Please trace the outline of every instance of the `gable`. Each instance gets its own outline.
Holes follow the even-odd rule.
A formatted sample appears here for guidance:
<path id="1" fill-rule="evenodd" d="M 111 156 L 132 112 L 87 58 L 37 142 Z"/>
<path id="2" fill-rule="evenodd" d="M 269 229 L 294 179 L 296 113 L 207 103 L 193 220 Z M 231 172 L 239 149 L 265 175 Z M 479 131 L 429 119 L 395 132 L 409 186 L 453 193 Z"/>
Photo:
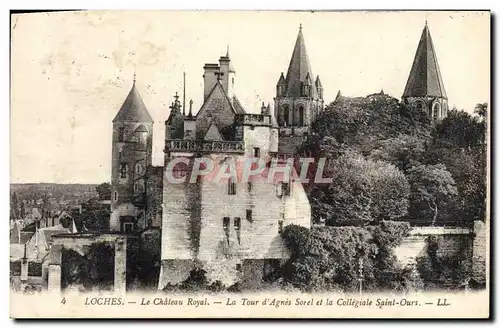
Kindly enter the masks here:
<path id="1" fill-rule="evenodd" d="M 196 133 L 198 139 L 203 139 L 205 136 L 212 123 L 214 123 L 219 131 L 223 133 L 227 128 L 233 124 L 236 113 L 228 97 L 220 83 L 216 83 L 196 116 Z"/>
<path id="2" fill-rule="evenodd" d="M 212 122 L 204 138 L 204 140 L 224 140 L 219 131 L 216 125 Z"/>

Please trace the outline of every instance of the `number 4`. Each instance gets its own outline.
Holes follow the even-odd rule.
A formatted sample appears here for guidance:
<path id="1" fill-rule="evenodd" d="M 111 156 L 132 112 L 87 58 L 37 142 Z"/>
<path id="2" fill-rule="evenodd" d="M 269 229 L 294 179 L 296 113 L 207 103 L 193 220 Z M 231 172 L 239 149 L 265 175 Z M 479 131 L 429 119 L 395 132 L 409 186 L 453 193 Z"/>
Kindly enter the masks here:
<path id="1" fill-rule="evenodd" d="M 61 300 L 61 304 L 66 304 L 66 300 L 63 296 L 63 299 Z"/>

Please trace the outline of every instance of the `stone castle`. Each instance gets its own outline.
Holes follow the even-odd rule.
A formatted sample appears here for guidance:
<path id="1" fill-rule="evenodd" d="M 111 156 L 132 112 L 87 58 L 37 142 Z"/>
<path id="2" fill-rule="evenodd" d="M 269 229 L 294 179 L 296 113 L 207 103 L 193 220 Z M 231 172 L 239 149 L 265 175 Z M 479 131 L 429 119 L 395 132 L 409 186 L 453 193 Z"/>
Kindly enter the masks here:
<path id="1" fill-rule="evenodd" d="M 286 225 L 293 224 L 311 227 L 311 210 L 307 195 L 300 183 L 291 181 L 258 184 L 242 183 L 228 179 L 223 183 L 212 183 L 198 180 L 194 183 L 173 184 L 166 177 L 166 173 L 181 177 L 188 174 L 195 158 L 208 157 L 219 163 L 251 157 L 281 160 L 291 154 L 309 132 L 312 123 L 324 109 L 323 90 L 320 78 L 312 73 L 301 25 L 286 75 L 282 73 L 277 82 L 273 108 L 263 103 L 260 114 L 247 113 L 234 92 L 236 72 L 228 50 L 225 56 L 220 57 L 217 64 L 210 63 L 204 65 L 204 102 L 195 115 L 190 101 L 188 112 L 181 104 L 176 93 L 165 128 L 164 166 L 152 166 L 152 145 L 153 121 L 134 83 L 122 106 L 113 121 L 110 231 L 125 234 L 151 228 L 161 230 L 161 271 L 158 288 L 184 281 L 193 268 L 204 268 L 210 281 L 220 280 L 228 284 L 253 279 L 264 279 L 289 255 L 280 235 Z M 427 23 L 423 31 L 402 99 L 405 105 L 424 110 L 434 121 L 446 117 L 448 109 L 447 99 Z M 172 166 L 168 164 L 180 158 L 189 158 L 189 164 Z"/>

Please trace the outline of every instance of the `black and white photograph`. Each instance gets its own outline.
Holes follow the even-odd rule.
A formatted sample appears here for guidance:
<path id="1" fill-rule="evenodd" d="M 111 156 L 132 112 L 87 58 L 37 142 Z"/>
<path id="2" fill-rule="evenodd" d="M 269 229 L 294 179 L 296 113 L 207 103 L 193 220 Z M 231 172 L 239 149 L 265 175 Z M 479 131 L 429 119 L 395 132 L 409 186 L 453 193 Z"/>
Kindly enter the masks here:
<path id="1" fill-rule="evenodd" d="M 10 31 L 10 264 L 11 318 L 75 317 L 94 318 L 485 318 L 490 316 L 490 149 L 491 13 L 487 11 L 143 11 L 87 11 L 12 13 Z"/>

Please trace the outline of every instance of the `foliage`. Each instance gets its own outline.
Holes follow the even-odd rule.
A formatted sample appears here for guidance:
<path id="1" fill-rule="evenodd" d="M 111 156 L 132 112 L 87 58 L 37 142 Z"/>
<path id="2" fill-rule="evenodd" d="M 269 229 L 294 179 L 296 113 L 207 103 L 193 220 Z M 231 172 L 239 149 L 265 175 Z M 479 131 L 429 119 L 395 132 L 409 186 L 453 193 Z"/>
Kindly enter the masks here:
<path id="1" fill-rule="evenodd" d="M 84 230 L 91 231 L 105 231 L 109 230 L 109 211 L 105 209 L 94 209 L 90 210 L 80 213 L 75 219 L 75 224 L 79 227 Z"/>
<path id="2" fill-rule="evenodd" d="M 301 148 L 302 152 L 310 154 L 314 157 L 327 156 L 334 159 L 342 150 L 347 148 L 359 150 L 364 154 L 374 148 L 374 144 L 382 140 L 396 138 L 402 135 L 408 135 L 423 140 L 429 140 L 431 128 L 430 121 L 424 113 L 403 107 L 396 98 L 385 95 L 373 95 L 368 97 L 350 98 L 342 98 L 327 106 L 322 113 L 312 125 L 312 137 L 305 141 Z M 333 147 L 326 147 L 329 143 Z"/>
<path id="3" fill-rule="evenodd" d="M 70 249 L 62 249 L 62 260 L 65 265 L 62 268 L 62 287 L 63 289 L 71 285 L 77 285 L 82 287 L 86 290 L 98 289 L 99 290 L 109 290 L 113 287 L 114 279 L 114 251 L 112 247 L 105 243 L 95 243 L 90 246 L 84 248 L 84 255 Z"/>
<path id="4" fill-rule="evenodd" d="M 208 283 L 208 279 L 206 277 L 206 271 L 200 268 L 196 268 L 191 271 L 189 277 L 184 281 L 177 285 L 167 284 L 163 289 L 163 291 L 174 292 L 187 292 L 197 292 L 201 291 L 206 292 L 208 291 L 213 292 L 218 292 L 225 291 L 226 287 L 222 283 L 222 282 L 217 280 L 211 284 Z"/>
<path id="5" fill-rule="evenodd" d="M 432 289 L 437 287 L 448 286 L 448 288 L 463 288 L 468 281 L 472 271 L 471 262 L 467 255 L 467 240 L 462 240 L 459 248 L 457 254 L 440 254 L 438 251 L 440 242 L 443 242 L 444 236 L 429 236 L 426 241 L 427 245 L 427 253 L 417 258 L 417 268 L 427 289 Z"/>
<path id="6" fill-rule="evenodd" d="M 393 165 L 382 161 L 373 161 L 353 152 L 347 152 L 333 162 L 331 173 L 332 183 L 327 185 L 322 184 L 313 186 L 309 193 L 312 199 L 312 210 L 315 223 L 324 223 L 328 225 L 361 225 L 386 219 L 393 220 L 404 216 L 407 212 L 408 204 L 409 186 L 404 174 Z"/>
<path id="7" fill-rule="evenodd" d="M 360 273 L 360 266 L 362 266 L 363 284 L 367 290 L 396 289 L 403 290 L 407 288 L 418 286 L 418 276 L 413 275 L 406 269 L 400 268 L 394 255 L 393 248 L 400 244 L 410 229 L 409 224 L 405 222 L 396 222 L 382 221 L 380 225 L 364 227 L 345 226 L 341 227 L 317 227 L 311 230 L 292 225 L 286 227 L 282 235 L 292 254 L 290 259 L 283 269 L 283 279 L 294 286 L 306 291 L 322 290 L 352 291 L 358 288 Z"/>
<path id="8" fill-rule="evenodd" d="M 411 186 L 411 191 L 410 200 L 413 211 L 414 218 L 427 214 L 427 218 L 426 222 L 434 226 L 438 217 L 440 207 L 454 198 L 457 194 L 457 190 L 454 179 L 444 165 L 440 164 L 434 165 L 421 165 L 413 168 L 408 171 L 408 180 Z"/>
<path id="9" fill-rule="evenodd" d="M 396 137 L 380 140 L 374 143 L 374 147 L 369 154 L 369 158 L 373 160 L 379 160 L 388 162 L 394 164 L 399 169 L 406 172 L 414 166 L 419 165 L 426 150 L 426 142 L 419 138 L 409 135 L 401 135 Z"/>
<path id="10" fill-rule="evenodd" d="M 137 288 L 141 288 L 156 289 L 159 280 L 161 264 L 161 234 L 160 230 L 153 230 L 155 231 L 145 233 L 140 236 L 141 237 L 140 242 L 136 243 L 129 240 L 127 252 L 127 279 L 129 285 L 135 282 Z"/>
<path id="11" fill-rule="evenodd" d="M 448 113 L 448 116 L 441 121 L 436 127 L 435 134 L 435 138 L 439 139 L 442 142 L 446 143 L 450 146 L 460 148 L 479 148 L 484 144 L 486 135 L 485 122 L 476 116 L 472 116 L 468 113 L 464 111 L 459 111 L 453 110 Z"/>
<path id="12" fill-rule="evenodd" d="M 110 183 L 106 182 L 105 182 L 95 187 L 96 191 L 98 194 L 98 199 L 101 200 L 111 200 L 111 187 Z"/>

